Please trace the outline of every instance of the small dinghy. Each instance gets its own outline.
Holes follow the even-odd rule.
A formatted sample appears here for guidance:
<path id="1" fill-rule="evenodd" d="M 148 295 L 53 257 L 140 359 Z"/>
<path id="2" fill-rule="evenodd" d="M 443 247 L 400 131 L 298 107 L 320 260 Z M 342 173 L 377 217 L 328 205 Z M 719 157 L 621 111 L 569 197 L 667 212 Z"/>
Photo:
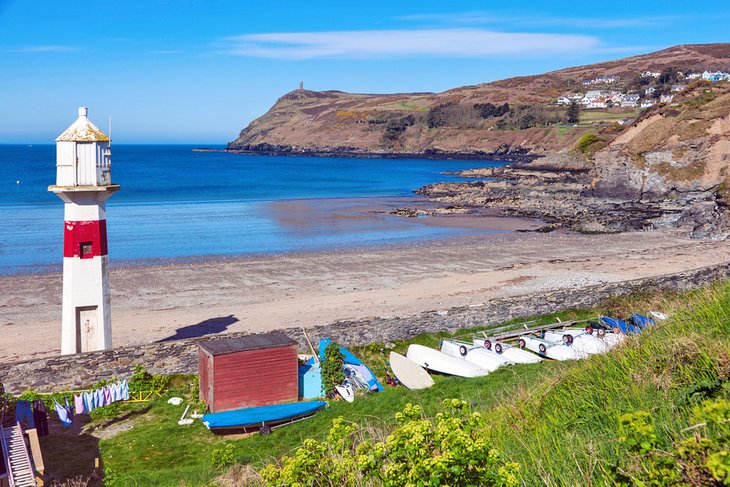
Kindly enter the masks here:
<path id="1" fill-rule="evenodd" d="M 473 340 L 473 345 L 489 350 L 493 350 L 495 353 L 499 354 L 507 359 L 511 362 L 517 364 L 521 364 L 538 363 L 543 361 L 543 359 L 536 355 L 530 352 L 506 343 L 482 338 L 475 337 Z"/>
<path id="2" fill-rule="evenodd" d="M 608 351 L 610 347 L 608 342 L 604 341 L 583 329 L 565 329 L 561 330 L 548 330 L 544 332 L 543 338 L 551 343 L 564 344 L 574 349 L 579 354 L 583 356 L 588 355 L 604 353 Z"/>
<path id="3" fill-rule="evenodd" d="M 244 433 L 257 428 L 262 436 L 270 433 L 272 428 L 298 421 L 309 417 L 328 404 L 323 401 L 303 402 L 272 405 L 240 409 L 203 415 L 202 420 L 207 428 L 216 432 L 236 431 L 244 430 Z"/>
<path id="4" fill-rule="evenodd" d="M 421 366 L 433 371 L 445 374 L 469 378 L 487 375 L 489 371 L 463 359 L 452 357 L 434 349 L 420 345 L 412 344 L 408 348 L 406 357 Z"/>
<path id="5" fill-rule="evenodd" d="M 491 372 L 495 371 L 500 367 L 511 363 L 508 359 L 492 351 L 480 347 L 476 347 L 472 344 L 455 340 L 443 340 L 440 348 L 442 353 L 457 358 L 461 358 Z"/>
<path id="6" fill-rule="evenodd" d="M 569 360 L 575 360 L 581 358 L 578 352 L 567 346 L 562 344 L 556 344 L 542 339 L 527 335 L 522 335 L 518 340 L 519 348 L 527 349 L 549 358 L 560 361 Z"/>
<path id="7" fill-rule="evenodd" d="M 429 388 L 435 384 L 433 379 L 424 368 L 406 357 L 391 350 L 389 358 L 389 363 L 393 373 L 400 383 L 409 389 L 414 390 Z"/>

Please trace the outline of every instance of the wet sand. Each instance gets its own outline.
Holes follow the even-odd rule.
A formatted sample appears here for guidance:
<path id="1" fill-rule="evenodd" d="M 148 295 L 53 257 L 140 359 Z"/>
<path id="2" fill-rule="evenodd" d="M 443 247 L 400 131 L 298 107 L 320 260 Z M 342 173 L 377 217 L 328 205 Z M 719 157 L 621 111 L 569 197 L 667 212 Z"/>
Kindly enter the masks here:
<path id="1" fill-rule="evenodd" d="M 135 264 L 111 269 L 111 279 L 114 346 L 143 344 L 155 341 L 231 331 L 259 332 L 285 327 L 314 325 L 375 316 L 405 316 L 426 311 L 484 303 L 490 299 L 668 274 L 730 261 L 730 242 L 691 240 L 674 232 L 649 232 L 608 235 L 582 235 L 556 231 L 551 233 L 512 233 L 345 250 L 256 257 L 223 258 L 140 266 Z M 61 273 L 0 277 L 0 362 L 56 354 L 60 348 Z"/>

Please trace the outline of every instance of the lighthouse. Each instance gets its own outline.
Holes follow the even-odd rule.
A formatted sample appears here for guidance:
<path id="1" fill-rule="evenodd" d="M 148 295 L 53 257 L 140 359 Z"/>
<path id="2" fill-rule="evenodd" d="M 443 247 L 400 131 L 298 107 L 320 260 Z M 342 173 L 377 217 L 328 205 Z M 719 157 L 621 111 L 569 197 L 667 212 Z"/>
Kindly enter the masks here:
<path id="1" fill-rule="evenodd" d="M 111 348 L 112 342 L 110 300 L 108 280 L 108 256 L 105 201 L 121 187 L 111 183 L 111 163 L 110 138 L 92 123 L 87 117 L 87 108 L 81 107 L 77 120 L 56 139 L 57 156 L 56 169 L 56 184 L 47 188 L 64 201 L 64 232 L 62 334 L 61 354 L 70 354 Z"/>

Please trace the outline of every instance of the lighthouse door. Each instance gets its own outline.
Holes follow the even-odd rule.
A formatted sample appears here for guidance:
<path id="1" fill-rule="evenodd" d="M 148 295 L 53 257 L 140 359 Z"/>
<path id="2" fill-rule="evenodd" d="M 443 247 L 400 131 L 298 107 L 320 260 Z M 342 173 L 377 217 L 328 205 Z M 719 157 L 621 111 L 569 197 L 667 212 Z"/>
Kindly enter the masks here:
<path id="1" fill-rule="evenodd" d="M 77 169 L 77 185 L 96 185 L 96 148 L 95 144 L 78 142 L 76 145 Z"/>
<path id="2" fill-rule="evenodd" d="M 100 349 L 97 343 L 98 337 L 97 306 L 91 306 L 89 307 L 81 307 L 77 308 L 77 352 L 93 351 Z"/>

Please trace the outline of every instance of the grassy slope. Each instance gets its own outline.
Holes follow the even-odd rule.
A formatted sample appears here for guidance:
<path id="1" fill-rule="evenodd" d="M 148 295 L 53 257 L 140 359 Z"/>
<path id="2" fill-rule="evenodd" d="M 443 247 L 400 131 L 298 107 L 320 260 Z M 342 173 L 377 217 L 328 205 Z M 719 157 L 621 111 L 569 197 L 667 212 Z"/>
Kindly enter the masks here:
<path id="1" fill-rule="evenodd" d="M 653 412 L 661 441 L 669 445 L 678 429 L 689 425 L 690 392 L 696 384 L 726 379 L 730 371 L 728 336 L 730 332 L 730 284 L 726 284 L 686 294 L 635 295 L 606 304 L 603 309 L 608 312 L 642 309 L 648 306 L 676 312 L 672 320 L 609 354 L 574 363 L 553 363 L 505 368 L 479 380 L 437 377 L 437 386 L 427 391 L 409 391 L 402 388 L 388 388 L 382 393 L 357 400 L 353 405 L 337 401 L 313 419 L 277 430 L 271 436 L 234 440 L 237 461 L 259 465 L 294 449 L 307 437 L 323 438 L 332 419 L 340 414 L 366 427 L 376 436 L 383 437 L 392 427 L 392 415 L 408 402 L 423 404 L 427 415 L 433 414 L 441 399 L 455 397 L 467 400 L 489 415 L 494 446 L 507 457 L 522 463 L 525 485 L 591 485 L 608 465 L 623 458 L 624 453 L 618 442 L 618 416 L 641 408 Z M 182 481 L 195 486 L 216 477 L 210 458 L 212 451 L 228 440 L 213 436 L 199 423 L 185 428 L 176 425 L 181 410 L 158 400 L 149 412 L 135 419 L 135 427 L 100 443 L 105 465 L 123 478 L 123 485 L 177 485 Z M 356 351 L 378 366 L 379 346 Z M 417 342 L 436 345 L 439 336 L 421 336 Z M 571 315 L 594 315 L 596 310 L 589 310 Z M 398 343 L 396 349 L 403 350 L 406 344 Z"/>

